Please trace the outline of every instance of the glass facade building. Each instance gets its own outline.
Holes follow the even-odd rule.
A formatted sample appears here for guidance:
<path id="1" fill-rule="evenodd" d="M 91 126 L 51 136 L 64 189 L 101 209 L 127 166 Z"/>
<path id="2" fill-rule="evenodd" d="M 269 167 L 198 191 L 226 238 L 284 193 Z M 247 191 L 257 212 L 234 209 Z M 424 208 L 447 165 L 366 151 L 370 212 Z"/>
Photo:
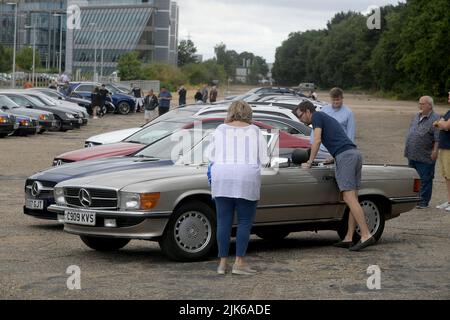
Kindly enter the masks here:
<path id="1" fill-rule="evenodd" d="M 14 42 L 15 22 L 15 6 L 10 4 L 16 2 L 18 10 L 16 36 L 17 36 L 17 51 L 25 47 L 32 47 L 34 43 L 41 59 L 40 63 L 37 63 L 37 67 L 41 66 L 48 69 L 53 68 L 58 68 L 59 62 L 60 50 L 64 66 L 66 30 L 66 0 L 41 1 L 19 0 L 0 0 L 0 43 L 6 46 L 13 47 Z"/>
<path id="2" fill-rule="evenodd" d="M 49 68 L 58 68 L 60 52 L 62 56 L 62 67 L 68 74 L 83 73 L 94 73 L 108 75 L 117 70 L 117 63 L 120 56 L 127 52 L 136 51 L 144 63 L 158 62 L 176 65 L 177 61 L 179 7 L 176 2 L 169 0 L 52 0 L 43 1 L 31 0 L 0 0 L 0 43 L 13 47 L 15 7 L 9 2 L 18 2 L 17 50 L 27 46 L 32 46 L 36 34 L 36 47 L 40 53 L 42 66 Z M 78 13 L 67 9 L 74 7 L 79 9 Z"/>

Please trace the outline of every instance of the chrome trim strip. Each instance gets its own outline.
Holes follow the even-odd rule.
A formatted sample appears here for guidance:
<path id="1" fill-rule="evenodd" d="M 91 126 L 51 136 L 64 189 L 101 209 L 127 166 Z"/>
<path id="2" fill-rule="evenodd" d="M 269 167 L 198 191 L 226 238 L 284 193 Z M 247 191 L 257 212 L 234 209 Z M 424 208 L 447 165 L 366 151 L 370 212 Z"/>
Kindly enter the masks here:
<path id="1" fill-rule="evenodd" d="M 421 198 L 419 197 L 397 197 L 395 198 L 389 198 L 390 202 L 394 204 L 409 203 L 416 203 L 421 201 Z"/>
<path id="2" fill-rule="evenodd" d="M 85 209 L 87 208 L 73 208 L 65 206 L 56 205 L 52 205 L 48 207 L 48 211 L 56 213 L 63 213 L 67 210 L 73 210 L 75 209 L 81 211 L 91 212 L 95 212 L 98 216 L 103 217 L 131 217 L 154 218 L 167 218 L 172 215 L 172 211 L 162 212 L 148 212 L 126 211 L 119 211 L 101 210 L 97 210 L 94 208 Z"/>

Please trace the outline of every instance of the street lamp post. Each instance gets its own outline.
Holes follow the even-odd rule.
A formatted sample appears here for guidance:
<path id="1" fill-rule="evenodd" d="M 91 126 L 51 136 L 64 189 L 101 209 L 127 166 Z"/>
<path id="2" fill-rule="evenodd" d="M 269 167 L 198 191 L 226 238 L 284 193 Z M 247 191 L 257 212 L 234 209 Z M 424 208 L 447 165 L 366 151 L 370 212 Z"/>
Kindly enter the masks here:
<path id="1" fill-rule="evenodd" d="M 95 38 L 94 47 L 94 77 L 93 81 L 96 82 L 97 80 L 97 36 L 96 23 L 90 23 L 90 26 L 94 26 L 94 40 Z"/>
<path id="2" fill-rule="evenodd" d="M 63 29 L 63 15 L 61 14 L 55 14 L 52 16 L 59 17 L 60 17 L 60 36 L 59 53 L 59 64 L 58 62 L 59 70 L 59 75 L 63 74 L 62 73 L 62 43 L 63 35 L 62 37 Z"/>
<path id="3" fill-rule="evenodd" d="M 103 77 L 103 72 L 104 56 L 104 37 L 102 37 L 101 54 L 101 65 L 100 78 L 102 79 Z M 102 34 L 103 30 L 99 30 L 99 33 Z M 104 80 L 100 80 L 102 81 Z"/>
<path id="4" fill-rule="evenodd" d="M 16 60 L 17 32 L 17 25 L 18 7 L 18 3 L 15 3 L 9 2 L 6 4 L 15 6 L 15 13 L 14 32 L 14 38 L 13 57 L 13 66 L 12 79 L 11 86 L 14 90 L 15 86 L 15 82 L 16 64 Z"/>
<path id="5" fill-rule="evenodd" d="M 33 58 L 32 75 L 32 80 L 33 88 L 35 85 L 35 61 L 36 43 L 36 21 L 35 24 L 31 26 L 25 26 L 25 28 L 29 29 L 33 29 Z"/>

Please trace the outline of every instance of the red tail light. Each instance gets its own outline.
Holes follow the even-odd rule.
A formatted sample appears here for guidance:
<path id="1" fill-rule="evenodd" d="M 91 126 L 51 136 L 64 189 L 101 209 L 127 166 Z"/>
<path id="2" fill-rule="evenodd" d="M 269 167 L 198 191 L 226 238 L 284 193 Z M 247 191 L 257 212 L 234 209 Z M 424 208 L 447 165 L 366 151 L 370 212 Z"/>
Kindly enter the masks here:
<path id="1" fill-rule="evenodd" d="M 415 179 L 414 182 L 414 186 L 413 190 L 416 194 L 417 193 L 420 191 L 421 184 L 421 180 L 419 179 Z"/>

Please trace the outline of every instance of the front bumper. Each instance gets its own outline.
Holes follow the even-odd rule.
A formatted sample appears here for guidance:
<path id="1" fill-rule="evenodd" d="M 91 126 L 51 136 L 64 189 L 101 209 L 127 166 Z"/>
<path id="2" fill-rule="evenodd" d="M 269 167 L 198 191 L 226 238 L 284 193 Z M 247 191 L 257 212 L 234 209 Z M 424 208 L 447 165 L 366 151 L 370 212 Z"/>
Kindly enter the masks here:
<path id="1" fill-rule="evenodd" d="M 41 130 L 52 130 L 58 127 L 59 127 L 59 120 L 39 120 L 39 125 L 41 128 Z"/>
<path id="2" fill-rule="evenodd" d="M 6 135 L 11 133 L 14 132 L 15 128 L 14 124 L 3 124 L 1 125 L 0 126 L 0 134 L 6 134 Z"/>
<path id="3" fill-rule="evenodd" d="M 48 210 L 60 216 L 61 220 L 66 210 L 76 210 L 82 212 L 96 212 L 96 226 L 84 226 L 64 223 L 64 231 L 72 234 L 90 236 L 147 240 L 151 240 L 162 236 L 166 226 L 171 216 L 171 212 L 127 212 L 119 211 L 97 210 L 88 210 L 56 205 L 51 205 Z M 117 227 L 104 227 L 104 219 L 115 219 L 117 223 Z"/>

